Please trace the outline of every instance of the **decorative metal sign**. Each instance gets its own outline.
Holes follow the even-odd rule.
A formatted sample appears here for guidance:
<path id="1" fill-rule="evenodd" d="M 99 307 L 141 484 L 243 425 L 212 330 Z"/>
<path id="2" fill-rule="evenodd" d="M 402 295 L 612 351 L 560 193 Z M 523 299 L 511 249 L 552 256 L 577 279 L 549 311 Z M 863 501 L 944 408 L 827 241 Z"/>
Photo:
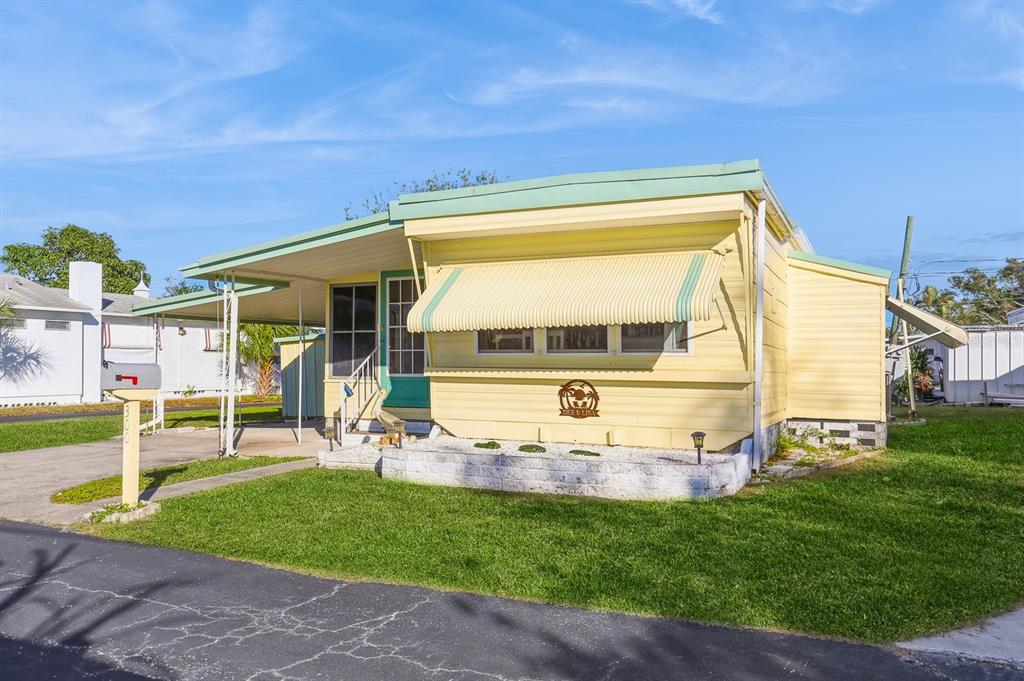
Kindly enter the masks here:
<path id="1" fill-rule="evenodd" d="M 571 380 L 561 386 L 558 395 L 561 408 L 560 415 L 579 419 L 599 416 L 598 409 L 599 396 L 593 385 L 586 380 Z"/>

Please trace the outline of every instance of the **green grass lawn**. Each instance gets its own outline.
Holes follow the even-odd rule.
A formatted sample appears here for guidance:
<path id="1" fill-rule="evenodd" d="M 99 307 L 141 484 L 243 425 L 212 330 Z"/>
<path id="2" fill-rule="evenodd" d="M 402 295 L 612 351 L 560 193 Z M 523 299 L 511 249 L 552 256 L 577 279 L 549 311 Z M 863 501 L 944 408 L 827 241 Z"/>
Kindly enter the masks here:
<path id="1" fill-rule="evenodd" d="M 118 415 L 84 418 L 0 423 L 0 453 L 22 450 L 92 442 L 118 436 L 121 432 L 122 417 Z M 165 417 L 165 427 L 170 428 L 186 426 L 212 427 L 217 425 L 217 409 L 178 412 L 166 412 Z M 254 422 L 280 419 L 281 407 L 242 407 L 242 422 Z M 148 416 L 143 414 L 142 421 L 148 420 Z"/>
<path id="2" fill-rule="evenodd" d="M 166 501 L 153 519 L 95 529 L 103 536 L 223 555 L 335 576 L 416 584 L 529 599 L 730 624 L 785 629 L 871 641 L 890 641 L 950 628 L 1009 609 L 1024 600 L 1024 410 L 935 408 L 921 410 L 930 423 L 893 430 L 887 456 L 828 473 L 752 487 L 737 496 L 708 502 L 629 502 L 493 493 L 382 480 L 367 472 L 310 469 Z"/>
<path id="3" fill-rule="evenodd" d="M 248 457 L 206 459 L 150 469 L 140 472 L 140 491 L 187 481 L 297 460 L 299 457 L 252 456 Z M 84 483 L 55 493 L 51 498 L 54 503 L 79 504 L 121 495 L 122 475 L 117 475 Z"/>

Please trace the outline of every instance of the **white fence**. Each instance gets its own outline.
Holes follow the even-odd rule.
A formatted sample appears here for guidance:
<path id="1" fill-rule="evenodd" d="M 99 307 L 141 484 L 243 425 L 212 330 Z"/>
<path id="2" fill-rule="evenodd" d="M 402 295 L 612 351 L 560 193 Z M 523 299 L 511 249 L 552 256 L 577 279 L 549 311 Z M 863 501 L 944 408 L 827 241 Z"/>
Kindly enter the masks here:
<path id="1" fill-rule="evenodd" d="M 935 366 L 936 378 L 941 377 L 941 386 L 947 403 L 966 404 L 984 404 L 986 392 L 996 402 L 1024 402 L 1024 326 L 995 326 L 985 327 L 973 326 L 967 328 L 969 341 L 967 345 L 956 349 L 949 349 L 933 341 L 922 343 L 923 348 L 932 350 L 936 359 Z"/>

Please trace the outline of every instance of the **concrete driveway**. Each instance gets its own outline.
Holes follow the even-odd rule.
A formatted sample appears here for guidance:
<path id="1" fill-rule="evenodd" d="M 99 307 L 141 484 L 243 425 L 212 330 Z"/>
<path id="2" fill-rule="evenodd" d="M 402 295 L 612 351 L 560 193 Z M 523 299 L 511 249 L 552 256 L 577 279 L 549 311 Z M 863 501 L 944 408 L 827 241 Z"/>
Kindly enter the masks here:
<path id="1" fill-rule="evenodd" d="M 85 511 L 83 507 L 50 503 L 49 498 L 54 492 L 88 481 L 121 473 L 121 439 L 117 438 L 97 442 L 0 454 L 0 518 L 50 524 L 66 524 L 79 521 Z M 171 429 L 141 439 L 141 468 L 149 468 L 217 456 L 218 434 L 216 429 L 181 431 Z M 303 445 L 296 444 L 295 428 L 282 424 L 262 424 L 245 426 L 238 441 L 239 452 L 244 455 L 295 456 L 304 455 L 313 456 L 330 445 L 313 427 L 303 429 Z"/>
<path id="2" fill-rule="evenodd" d="M 338 582 L 200 554 L 102 540 L 37 526 L 0 521 L 0 663 L 5 681 L 95 678 L 133 680 L 145 678 L 232 681 L 236 680 L 495 681 L 518 679 L 631 681 L 689 679 L 695 680 L 912 681 L 1021 679 L 1015 670 L 941 656 L 913 657 L 885 648 L 771 632 L 711 626 L 676 620 L 631 616 L 394 585 Z"/>

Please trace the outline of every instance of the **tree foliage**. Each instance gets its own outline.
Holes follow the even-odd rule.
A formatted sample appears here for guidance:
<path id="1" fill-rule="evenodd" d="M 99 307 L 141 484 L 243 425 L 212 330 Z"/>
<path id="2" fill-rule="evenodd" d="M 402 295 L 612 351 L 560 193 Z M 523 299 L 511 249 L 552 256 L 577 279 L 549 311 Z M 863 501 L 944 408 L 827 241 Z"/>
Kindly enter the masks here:
<path id="1" fill-rule="evenodd" d="M 239 325 L 238 355 L 244 362 L 251 363 L 256 367 L 256 374 L 254 378 L 254 389 L 257 395 L 265 397 L 274 393 L 277 382 L 277 369 L 274 361 L 275 353 L 274 338 L 296 335 L 299 331 L 296 327 L 281 325 L 257 324 L 244 323 Z"/>
<path id="2" fill-rule="evenodd" d="M 982 325 L 1005 324 L 1007 320 L 1007 313 L 1024 305 L 1024 259 L 1006 258 L 1006 264 L 993 274 L 988 274 L 977 268 L 969 268 L 962 273 L 950 277 L 947 288 L 940 289 L 927 285 L 912 298 L 914 303 L 942 317 L 959 324 L 978 324 Z"/>
<path id="3" fill-rule="evenodd" d="M 454 169 L 450 168 L 441 172 L 436 170 L 426 179 L 400 183 L 396 181 L 388 190 L 376 191 L 356 208 L 349 204 L 344 209 L 345 219 L 350 220 L 372 214 L 386 212 L 390 201 L 402 194 L 437 191 L 497 183 L 499 180 L 496 172 L 491 170 L 473 171 L 467 168 Z"/>
<path id="4" fill-rule="evenodd" d="M 206 287 L 197 282 L 173 277 L 165 277 L 164 286 L 164 290 L 162 294 L 163 297 L 180 295 L 197 292 L 205 290 Z"/>
<path id="5" fill-rule="evenodd" d="M 134 259 L 124 260 L 120 257 L 120 250 L 109 233 L 94 232 L 74 224 L 68 224 L 59 228 L 51 226 L 42 231 L 42 244 L 18 243 L 5 245 L 0 260 L 8 270 L 47 287 L 67 288 L 69 284 L 69 266 L 72 261 L 90 261 L 103 264 L 103 291 L 130 294 L 141 278 L 148 284 L 150 279 L 143 262 Z"/>

